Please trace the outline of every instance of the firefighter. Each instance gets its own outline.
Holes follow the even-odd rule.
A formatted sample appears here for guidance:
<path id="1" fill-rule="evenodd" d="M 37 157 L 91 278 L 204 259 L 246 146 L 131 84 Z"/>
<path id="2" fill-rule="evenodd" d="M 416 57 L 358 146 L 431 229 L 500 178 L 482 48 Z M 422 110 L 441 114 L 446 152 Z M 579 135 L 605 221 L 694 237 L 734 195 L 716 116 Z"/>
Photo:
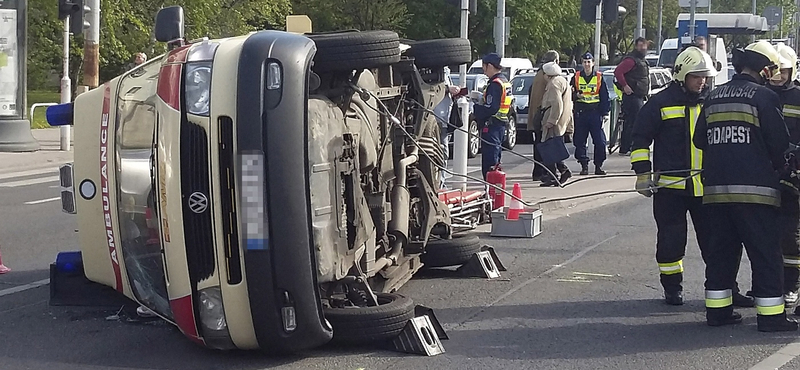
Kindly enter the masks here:
<path id="1" fill-rule="evenodd" d="M 608 89 L 603 82 L 602 73 L 595 69 L 592 54 L 587 52 L 582 57 L 583 70 L 574 75 L 570 84 L 573 88 L 573 92 L 575 124 L 575 135 L 574 139 L 575 157 L 581 165 L 581 175 L 588 175 L 588 171 L 587 140 L 590 134 L 594 145 L 593 157 L 595 168 L 595 175 L 603 175 L 607 173 L 601 168 L 606 158 L 606 139 L 603 127 L 603 117 L 609 114 L 610 108 Z"/>
<path id="2" fill-rule="evenodd" d="M 781 182 L 781 204 L 779 212 L 780 242 L 783 254 L 784 276 L 784 299 L 787 306 L 793 306 L 797 304 L 800 285 L 800 201 L 798 195 L 798 187 L 791 182 L 789 178 L 783 178 Z M 785 122 L 788 130 L 791 142 L 795 143 L 800 142 L 800 89 L 792 83 L 796 70 L 797 56 L 794 50 L 782 42 L 775 46 L 781 58 L 780 65 L 781 69 L 780 80 L 769 80 L 769 87 L 779 95 Z"/>
<path id="3" fill-rule="evenodd" d="M 782 259 L 778 230 L 778 209 L 780 205 L 779 174 L 786 165 L 784 154 L 789 147 L 789 138 L 777 94 L 764 86 L 769 79 L 780 79 L 780 56 L 769 42 L 757 41 L 742 49 L 734 49 L 732 61 L 738 73 L 727 83 L 712 90 L 705 101 L 693 137 L 694 144 L 703 151 L 703 203 L 708 207 L 710 235 L 705 254 L 706 263 L 705 300 L 707 324 L 713 326 L 736 324 L 742 322 L 742 316 L 733 310 L 732 291 L 738 268 L 741 244 L 745 247 L 751 263 L 753 290 L 757 312 L 757 330 L 766 332 L 797 331 L 798 323 L 786 317 L 783 295 L 783 278 Z"/>
<path id="4" fill-rule="evenodd" d="M 685 254 L 687 239 L 687 211 L 691 216 L 698 244 L 704 259 L 709 233 L 707 210 L 702 204 L 703 186 L 699 176 L 692 176 L 690 169 L 700 169 L 702 165 L 702 152 L 692 144 L 691 139 L 706 91 L 706 79 L 715 76 L 717 72 L 709 55 L 696 47 L 689 47 L 678 55 L 674 69 L 673 82 L 663 91 L 655 95 L 644 105 L 637 118 L 632 135 L 632 147 L 631 162 L 633 170 L 638 174 L 636 186 L 640 193 L 648 197 L 653 196 L 653 212 L 657 227 L 656 261 L 659 267 L 661 284 L 664 290 L 665 303 L 672 305 L 682 305 L 683 258 Z M 752 299 L 739 294 L 737 288 L 734 298 L 736 306 L 752 306 Z M 652 162 L 649 148 L 654 143 Z"/>
<path id="5" fill-rule="evenodd" d="M 486 174 L 500 164 L 502 147 L 501 146 L 505 133 L 512 97 L 512 87 L 508 80 L 501 72 L 501 57 L 495 53 L 491 53 L 483 57 L 482 61 L 484 73 L 490 78 L 490 82 L 487 86 L 480 102 L 474 104 L 474 116 L 480 128 L 483 141 L 481 150 L 482 154 L 482 173 L 485 181 Z"/>

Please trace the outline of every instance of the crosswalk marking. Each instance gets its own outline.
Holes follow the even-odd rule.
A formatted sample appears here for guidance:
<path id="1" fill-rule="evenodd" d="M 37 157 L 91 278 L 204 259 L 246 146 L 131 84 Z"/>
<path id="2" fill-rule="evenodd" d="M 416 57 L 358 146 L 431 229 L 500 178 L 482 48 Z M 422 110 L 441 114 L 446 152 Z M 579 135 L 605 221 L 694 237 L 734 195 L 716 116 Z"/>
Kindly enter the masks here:
<path id="1" fill-rule="evenodd" d="M 7 187 L 5 188 L 24 186 L 31 185 L 40 184 L 59 181 L 59 176 L 49 176 L 51 177 L 38 178 L 8 182 L 0 183 L 0 187 Z"/>

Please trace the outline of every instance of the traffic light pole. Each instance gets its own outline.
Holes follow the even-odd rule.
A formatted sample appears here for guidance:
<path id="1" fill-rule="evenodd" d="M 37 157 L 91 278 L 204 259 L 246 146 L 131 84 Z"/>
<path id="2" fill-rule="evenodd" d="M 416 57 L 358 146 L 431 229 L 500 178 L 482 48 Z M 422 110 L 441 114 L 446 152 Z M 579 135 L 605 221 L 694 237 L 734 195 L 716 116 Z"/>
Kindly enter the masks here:
<path id="1" fill-rule="evenodd" d="M 459 185 L 455 186 L 462 191 L 466 191 L 467 182 L 466 178 L 467 170 L 467 161 L 468 135 L 466 131 L 470 130 L 469 109 L 469 102 L 467 97 L 461 97 L 458 101 L 458 106 L 460 111 L 463 124 L 462 126 L 463 130 L 455 130 L 453 135 L 454 151 L 453 155 L 454 173 L 462 176 L 454 176 L 455 183 Z M 461 12 L 460 37 L 468 40 L 469 0 L 461 0 Z M 459 65 L 459 85 L 463 88 L 467 86 L 466 82 L 467 68 L 466 64 Z"/>
<path id="2" fill-rule="evenodd" d="M 602 1 L 598 1 L 596 8 L 595 26 L 594 49 L 594 56 L 597 66 L 599 66 L 602 55 L 601 54 L 601 35 L 602 13 Z"/>
<path id="3" fill-rule="evenodd" d="M 64 19 L 63 42 L 63 76 L 61 80 L 61 104 L 71 102 L 71 82 L 69 72 L 69 46 L 70 24 L 70 17 L 68 16 Z M 71 125 L 62 125 L 60 128 L 60 150 L 69 152 L 70 148 Z"/>
<path id="4" fill-rule="evenodd" d="M 89 24 L 89 28 L 85 34 L 83 69 L 83 84 L 90 88 L 96 88 L 99 84 L 99 61 L 100 7 L 100 0 L 84 0 L 90 9 L 88 20 Z"/>

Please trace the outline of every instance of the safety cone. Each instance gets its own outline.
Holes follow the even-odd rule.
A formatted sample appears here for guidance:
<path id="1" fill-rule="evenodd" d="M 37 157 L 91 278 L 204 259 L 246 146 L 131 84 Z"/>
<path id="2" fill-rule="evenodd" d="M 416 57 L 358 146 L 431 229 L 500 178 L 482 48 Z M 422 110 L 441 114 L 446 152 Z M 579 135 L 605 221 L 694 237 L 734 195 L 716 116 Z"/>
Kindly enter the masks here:
<path id="1" fill-rule="evenodd" d="M 508 212 L 506 219 L 509 220 L 516 220 L 519 218 L 519 214 L 523 211 L 523 206 L 521 200 L 522 197 L 520 184 L 515 182 L 512 193 L 513 197 L 511 199 Z"/>
<path id="2" fill-rule="evenodd" d="M 0 274 L 4 274 L 10 272 L 11 270 L 11 269 L 5 266 L 2 261 L 2 256 L 0 253 Z"/>

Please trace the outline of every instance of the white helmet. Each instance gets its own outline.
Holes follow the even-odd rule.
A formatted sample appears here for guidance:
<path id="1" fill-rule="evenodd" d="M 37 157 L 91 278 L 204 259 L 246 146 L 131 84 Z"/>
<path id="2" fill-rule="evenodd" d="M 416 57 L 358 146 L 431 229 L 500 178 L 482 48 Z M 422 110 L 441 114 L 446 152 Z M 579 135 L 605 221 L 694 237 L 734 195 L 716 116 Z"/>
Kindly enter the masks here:
<path id="1" fill-rule="evenodd" d="M 781 42 L 775 45 L 776 50 L 780 55 L 780 69 L 790 69 L 791 71 L 789 81 L 793 80 L 795 77 L 797 69 L 797 56 L 794 50 L 791 47 Z"/>
<path id="2" fill-rule="evenodd" d="M 780 81 L 781 77 L 779 72 L 780 68 L 780 55 L 768 41 L 760 40 L 746 46 L 744 50 L 746 59 L 746 67 L 750 68 L 757 72 L 766 80 Z"/>
<path id="3" fill-rule="evenodd" d="M 690 74 L 692 75 L 706 77 L 712 77 L 716 76 L 718 72 L 715 67 L 712 59 L 707 53 L 696 47 L 692 46 L 682 51 L 676 58 L 675 64 L 673 68 L 674 80 L 678 81 L 682 83 L 685 82 L 686 75 Z"/>

